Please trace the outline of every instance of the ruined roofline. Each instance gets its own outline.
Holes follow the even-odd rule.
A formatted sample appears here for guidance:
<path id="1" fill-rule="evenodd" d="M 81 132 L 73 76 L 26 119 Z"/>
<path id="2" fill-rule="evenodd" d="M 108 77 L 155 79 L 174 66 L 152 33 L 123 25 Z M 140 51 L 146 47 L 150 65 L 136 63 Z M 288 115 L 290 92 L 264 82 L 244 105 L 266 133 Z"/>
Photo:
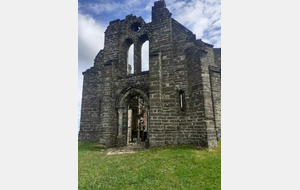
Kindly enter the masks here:
<path id="1" fill-rule="evenodd" d="M 155 7 L 155 9 L 162 8 L 166 8 L 166 4 L 164 0 L 161 0 L 154 2 L 154 6 L 151 8 Z M 112 24 L 122 21 L 123 21 L 130 18 L 131 17 L 137 18 L 142 18 L 144 20 L 141 16 L 139 17 L 138 17 L 135 15 L 133 15 L 132 13 L 128 15 L 123 20 L 117 19 L 109 22 L 109 25 Z"/>
<path id="2" fill-rule="evenodd" d="M 205 45 L 210 47 L 213 48 L 215 46 L 213 45 L 202 41 Z"/>
<path id="3" fill-rule="evenodd" d="M 129 19 L 137 19 L 135 18 L 140 19 L 146 24 L 149 24 L 145 22 L 145 18 L 144 20 L 141 16 L 137 17 L 136 15 L 130 14 L 128 15 L 127 15 L 125 19 L 119 21 L 122 22 L 123 22 Z M 151 23 L 150 21 L 149 23 Z"/>
<path id="4" fill-rule="evenodd" d="M 117 20 L 110 21 L 109 24 L 111 24 L 116 23 L 120 21 L 120 19 L 115 19 Z"/>
<path id="5" fill-rule="evenodd" d="M 175 25 L 176 23 L 177 27 L 178 25 L 180 29 L 185 32 L 189 35 L 193 35 L 193 32 L 191 31 L 176 20 L 173 18 L 171 18 Z"/>
<path id="6" fill-rule="evenodd" d="M 215 46 L 213 45 L 202 41 L 202 39 L 197 39 L 196 36 L 194 33 L 183 25 L 173 18 L 171 18 L 173 23 L 172 23 L 174 27 L 176 24 L 176 28 L 177 26 L 179 30 L 189 36 L 193 36 L 194 35 L 195 37 L 194 38 L 195 42 L 202 43 L 206 46 L 213 48 Z"/>
<path id="7" fill-rule="evenodd" d="M 117 19 L 109 22 L 109 25 L 116 23 L 125 21 L 126 20 L 131 18 L 131 17 L 135 19 L 136 18 L 137 18 L 141 19 L 145 21 L 141 16 L 137 17 L 136 15 L 130 14 L 126 16 L 125 19 L 119 20 L 121 19 Z M 147 24 L 148 24 L 148 23 L 144 22 Z M 152 22 L 148 22 L 150 23 Z"/>
<path id="8" fill-rule="evenodd" d="M 213 48 L 214 46 L 214 45 L 207 43 L 203 41 L 201 40 L 203 39 L 198 39 L 197 38 L 196 43 L 200 45 L 200 44 L 204 44 L 206 46 Z"/>

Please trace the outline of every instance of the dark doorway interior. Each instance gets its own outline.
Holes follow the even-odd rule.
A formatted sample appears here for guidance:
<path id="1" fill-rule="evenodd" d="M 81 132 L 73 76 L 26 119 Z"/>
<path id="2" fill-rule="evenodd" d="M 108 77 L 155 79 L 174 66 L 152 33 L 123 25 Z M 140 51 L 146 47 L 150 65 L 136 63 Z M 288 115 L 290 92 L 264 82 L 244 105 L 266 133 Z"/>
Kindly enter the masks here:
<path id="1" fill-rule="evenodd" d="M 144 145 L 146 140 L 147 140 L 148 134 L 147 115 L 147 111 L 146 107 L 145 102 L 140 96 L 136 96 L 131 99 L 131 100 L 129 104 L 128 111 L 128 116 L 127 145 Z"/>

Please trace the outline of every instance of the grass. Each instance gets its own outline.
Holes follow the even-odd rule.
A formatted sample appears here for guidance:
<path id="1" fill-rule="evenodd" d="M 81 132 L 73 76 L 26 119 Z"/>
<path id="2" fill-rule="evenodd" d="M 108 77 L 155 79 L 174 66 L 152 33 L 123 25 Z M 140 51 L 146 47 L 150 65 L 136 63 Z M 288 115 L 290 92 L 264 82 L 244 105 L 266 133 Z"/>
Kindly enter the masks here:
<path id="1" fill-rule="evenodd" d="M 78 189 L 156 189 L 188 189 L 211 190 L 221 189 L 221 142 L 218 142 L 218 147 L 211 149 L 203 149 L 201 150 L 196 147 L 190 146 L 170 147 L 150 149 L 144 152 L 139 152 L 131 154 L 106 155 L 106 152 L 101 152 L 102 147 L 94 143 L 91 142 L 87 143 L 79 143 L 78 150 Z"/>

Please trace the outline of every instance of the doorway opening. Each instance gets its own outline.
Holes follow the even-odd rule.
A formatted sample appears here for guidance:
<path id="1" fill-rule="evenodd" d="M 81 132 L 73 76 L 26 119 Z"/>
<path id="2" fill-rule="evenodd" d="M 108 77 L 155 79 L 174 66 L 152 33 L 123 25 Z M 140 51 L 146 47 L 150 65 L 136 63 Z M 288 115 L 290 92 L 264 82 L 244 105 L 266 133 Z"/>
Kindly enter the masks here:
<path id="1" fill-rule="evenodd" d="M 140 145 L 144 146 L 146 141 L 147 141 L 148 135 L 148 112 L 145 100 L 140 96 L 134 96 L 130 101 L 128 107 L 128 114 L 127 141 L 127 145 Z"/>

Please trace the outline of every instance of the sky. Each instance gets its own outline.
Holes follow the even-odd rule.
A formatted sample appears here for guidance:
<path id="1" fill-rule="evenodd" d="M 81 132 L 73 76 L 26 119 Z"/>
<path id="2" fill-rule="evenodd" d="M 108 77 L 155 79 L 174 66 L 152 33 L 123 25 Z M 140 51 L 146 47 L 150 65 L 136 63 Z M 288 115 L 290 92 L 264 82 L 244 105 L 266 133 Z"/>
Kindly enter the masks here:
<path id="1" fill-rule="evenodd" d="M 93 66 L 95 57 L 100 50 L 103 49 L 104 43 L 104 32 L 109 24 L 109 22 L 118 19 L 125 19 L 126 15 L 132 14 L 137 16 L 141 16 L 145 21 L 147 23 L 151 22 L 151 10 L 156 0 L 97 0 L 79 0 L 78 5 L 78 122 L 80 119 L 80 113 L 82 92 L 83 78 L 82 72 L 83 72 Z M 172 14 L 172 18 L 173 18 L 193 32 L 196 36 L 197 39 L 201 39 L 205 42 L 214 45 L 215 48 L 221 48 L 221 0 L 165 0 L 167 7 Z M 146 42 L 142 48 L 143 55 L 147 55 L 147 43 Z M 148 70 L 148 63 L 142 65 L 142 70 Z M 129 55 L 132 51 L 132 47 L 129 52 Z M 141 60 L 144 62 L 148 60 Z"/>

